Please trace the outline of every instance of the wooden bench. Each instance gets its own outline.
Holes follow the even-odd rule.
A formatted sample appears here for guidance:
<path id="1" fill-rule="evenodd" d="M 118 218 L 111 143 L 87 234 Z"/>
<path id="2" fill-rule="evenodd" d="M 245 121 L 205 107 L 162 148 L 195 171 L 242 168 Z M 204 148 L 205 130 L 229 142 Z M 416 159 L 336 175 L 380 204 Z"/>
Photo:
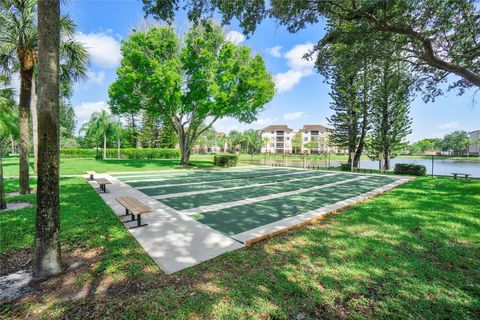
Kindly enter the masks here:
<path id="1" fill-rule="evenodd" d="M 89 179 L 92 180 L 94 180 L 94 175 L 97 173 L 94 171 L 87 171 L 85 172 L 88 176 L 89 174 Z"/>
<path id="2" fill-rule="evenodd" d="M 106 187 L 107 184 L 111 184 L 112 183 L 108 180 L 104 178 L 100 178 L 95 180 L 100 186 L 100 189 L 105 193 L 107 192 Z"/>
<path id="3" fill-rule="evenodd" d="M 136 228 L 147 225 L 149 224 L 141 224 L 141 214 L 152 212 L 153 210 L 152 208 L 144 204 L 132 196 L 125 196 L 116 199 L 126 210 L 125 216 L 131 215 L 131 221 L 137 220 L 137 226 L 131 228 Z"/>
<path id="4" fill-rule="evenodd" d="M 457 179 L 457 176 L 464 176 L 466 181 L 467 179 L 468 181 L 468 179 L 471 174 L 461 173 L 450 173 L 452 174 L 454 179 Z"/>

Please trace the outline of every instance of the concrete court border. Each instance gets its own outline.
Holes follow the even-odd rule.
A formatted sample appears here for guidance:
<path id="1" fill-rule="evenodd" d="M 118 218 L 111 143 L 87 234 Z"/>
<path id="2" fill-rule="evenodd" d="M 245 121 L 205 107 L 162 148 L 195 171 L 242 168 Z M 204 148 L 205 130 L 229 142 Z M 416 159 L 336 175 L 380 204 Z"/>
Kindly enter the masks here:
<path id="1" fill-rule="evenodd" d="M 102 198 L 112 209 L 123 223 L 121 217 L 126 210 L 114 199 L 126 194 L 135 196 L 154 208 L 154 212 L 145 215 L 142 220 L 150 225 L 140 228 L 128 230 L 165 274 L 171 274 L 184 269 L 214 258 L 224 253 L 238 249 L 291 230 L 304 226 L 335 212 L 342 211 L 360 202 L 364 201 L 388 191 L 414 179 L 413 177 L 395 176 L 396 181 L 351 198 L 298 215 L 284 219 L 228 237 L 210 227 L 191 218 L 186 214 L 172 208 L 107 174 L 97 174 L 98 177 L 105 177 L 112 182 L 107 193 L 98 193 Z M 173 225 L 176 230 L 158 238 L 163 226 Z M 366 174 L 346 172 L 353 175 L 386 176 L 379 174 Z M 95 181 L 89 181 L 90 185 L 97 190 Z M 203 245 L 206 252 L 200 252 L 199 244 Z M 195 231 L 185 236 L 185 230 Z M 332 171 L 318 170 L 325 172 L 332 173 Z M 306 170 L 302 168 L 290 168 L 293 169 Z M 125 228 L 130 227 L 126 221 Z M 262 166 L 250 166 L 254 167 L 264 167 Z"/>
<path id="2" fill-rule="evenodd" d="M 107 187 L 108 193 L 99 192 L 100 197 L 105 201 L 124 224 L 127 229 L 165 274 L 171 274 L 214 258 L 224 253 L 244 247 L 240 242 L 217 231 L 210 227 L 191 218 L 129 186 L 108 174 L 97 174 L 97 178 L 104 177 L 113 183 Z M 142 215 L 142 222 L 149 225 L 143 227 L 130 229 L 136 225 L 136 221 L 130 222 L 128 217 L 124 216 L 125 208 L 117 202 L 116 198 L 128 195 L 133 196 L 153 208 L 153 212 Z M 97 190 L 98 183 L 88 180 L 90 185 Z"/>

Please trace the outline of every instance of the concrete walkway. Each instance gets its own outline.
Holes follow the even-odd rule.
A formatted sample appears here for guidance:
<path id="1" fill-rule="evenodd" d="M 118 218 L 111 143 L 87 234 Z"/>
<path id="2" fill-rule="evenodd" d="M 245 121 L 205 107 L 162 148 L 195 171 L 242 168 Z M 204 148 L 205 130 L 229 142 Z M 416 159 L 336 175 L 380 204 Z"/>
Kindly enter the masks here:
<path id="1" fill-rule="evenodd" d="M 106 174 L 98 174 L 97 178 L 105 178 L 113 183 L 107 186 L 108 193 L 99 193 L 102 198 L 112 209 L 122 221 L 129 220 L 129 217 L 125 217 L 125 208 L 115 200 L 119 197 L 129 195 L 134 197 L 153 208 L 154 212 L 142 215 L 142 222 L 149 225 L 140 228 L 128 229 L 139 243 L 165 273 L 170 274 L 195 265 L 230 251 L 242 248 L 243 244 L 229 237 L 224 235 L 205 225 L 192 219 L 186 215 L 175 210 Z M 136 221 L 124 223 L 127 228 L 136 225 Z M 98 191 L 98 184 L 94 181 L 88 182 Z"/>

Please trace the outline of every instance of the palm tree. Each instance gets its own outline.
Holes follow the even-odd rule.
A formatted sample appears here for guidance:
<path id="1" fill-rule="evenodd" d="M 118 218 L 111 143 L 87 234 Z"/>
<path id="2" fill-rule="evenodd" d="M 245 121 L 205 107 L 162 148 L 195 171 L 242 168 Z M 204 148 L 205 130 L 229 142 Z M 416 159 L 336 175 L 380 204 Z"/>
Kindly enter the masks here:
<path id="1" fill-rule="evenodd" d="M 20 194 L 29 193 L 29 164 L 28 160 L 29 142 L 29 125 L 30 113 L 32 112 L 35 159 L 37 158 L 37 125 L 35 73 L 38 51 L 37 14 L 37 5 L 36 0 L 2 0 L 0 7 L 0 73 L 9 74 L 19 71 L 20 75 L 20 101 L 19 105 L 20 125 Z M 62 46 L 62 53 L 60 57 L 63 67 L 60 68 L 60 76 L 61 80 L 68 78 L 72 81 L 86 75 L 87 57 L 85 49 L 77 42 L 73 40 L 75 25 L 70 18 L 63 16 L 60 20 Z"/>
<path id="2" fill-rule="evenodd" d="M 5 193 L 4 189 L 3 176 L 3 166 L 2 161 L 3 151 L 6 145 L 7 141 L 13 137 L 18 137 L 18 129 L 16 125 L 18 115 L 16 111 L 16 104 L 14 98 L 14 91 L 9 88 L 5 89 L 0 89 L 0 209 L 6 209 Z"/>
<path id="3" fill-rule="evenodd" d="M 107 138 L 109 134 L 114 134 L 116 129 L 118 126 L 118 121 L 108 112 L 104 110 L 98 112 L 94 112 L 91 116 L 90 120 L 81 127 L 80 132 L 85 133 L 85 137 L 93 137 L 96 143 L 103 137 L 103 159 L 106 159 Z"/>
<path id="4" fill-rule="evenodd" d="M 38 99 L 39 105 L 39 125 L 38 129 L 39 147 L 42 151 L 39 155 L 38 168 L 37 198 L 35 244 L 35 250 L 33 264 L 33 273 L 35 277 L 44 278 L 61 272 L 60 219 L 59 174 L 60 155 L 59 144 L 60 121 L 59 112 L 60 86 L 59 82 L 60 68 L 59 64 L 60 48 L 60 5 L 59 0 L 43 0 L 39 2 L 38 13 L 38 69 L 39 91 Z"/>
<path id="5" fill-rule="evenodd" d="M 112 127 L 113 133 L 115 137 L 117 140 L 117 158 L 120 159 L 121 159 L 121 140 L 124 136 L 124 130 L 123 125 L 120 120 L 113 122 Z"/>
<path id="6" fill-rule="evenodd" d="M 20 75 L 19 123 L 20 137 L 20 173 L 19 182 L 21 194 L 25 194 L 30 192 L 29 185 L 29 164 L 28 160 L 29 140 L 29 127 L 30 111 L 31 87 L 36 60 L 37 52 L 36 5 L 34 0 L 4 0 L 1 2 L 0 15 L 0 64 L 2 69 L 2 73 L 6 74 L 19 71 Z"/>

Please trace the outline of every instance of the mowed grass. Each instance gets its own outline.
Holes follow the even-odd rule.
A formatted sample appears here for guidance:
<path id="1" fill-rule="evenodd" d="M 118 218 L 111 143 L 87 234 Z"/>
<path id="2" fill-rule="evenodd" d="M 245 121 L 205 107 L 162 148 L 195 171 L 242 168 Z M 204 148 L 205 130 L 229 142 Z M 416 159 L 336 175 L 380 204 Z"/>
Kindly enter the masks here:
<path id="1" fill-rule="evenodd" d="M 212 319 L 365 319 L 477 319 L 480 312 L 480 180 L 465 181 L 442 178 L 420 178 L 383 195 L 362 203 L 340 214 L 330 216 L 314 224 L 254 245 L 250 248 L 235 251 L 170 276 L 162 274 L 91 187 L 80 178 L 64 178 L 62 182 L 62 238 L 65 255 L 79 248 L 97 250 L 98 261 L 75 276 L 75 286 L 93 288 L 89 297 L 73 300 L 57 297 L 53 291 L 19 302 L 13 302 L 0 307 L 1 315 L 8 318 L 125 319 Z M 34 210 L 30 208 L 0 215 L 2 258 L 7 258 L 20 250 L 30 248 L 33 240 Z M 95 291 L 102 279 L 113 277 L 103 295 Z M 61 290 L 67 281 L 57 281 L 55 290 Z"/>
<path id="2" fill-rule="evenodd" d="M 62 158 L 60 164 L 60 173 L 63 175 L 70 175 L 83 174 L 87 171 L 95 171 L 99 173 L 114 172 L 139 171 L 150 171 L 181 168 L 178 159 L 141 160 L 120 160 L 116 159 L 100 160 L 84 158 Z M 5 157 L 3 160 L 5 176 L 18 176 L 19 168 L 19 157 Z M 191 161 L 193 167 L 206 168 L 213 167 L 213 158 L 209 159 L 194 160 Z M 30 158 L 30 172 L 33 176 L 33 158 Z"/>

